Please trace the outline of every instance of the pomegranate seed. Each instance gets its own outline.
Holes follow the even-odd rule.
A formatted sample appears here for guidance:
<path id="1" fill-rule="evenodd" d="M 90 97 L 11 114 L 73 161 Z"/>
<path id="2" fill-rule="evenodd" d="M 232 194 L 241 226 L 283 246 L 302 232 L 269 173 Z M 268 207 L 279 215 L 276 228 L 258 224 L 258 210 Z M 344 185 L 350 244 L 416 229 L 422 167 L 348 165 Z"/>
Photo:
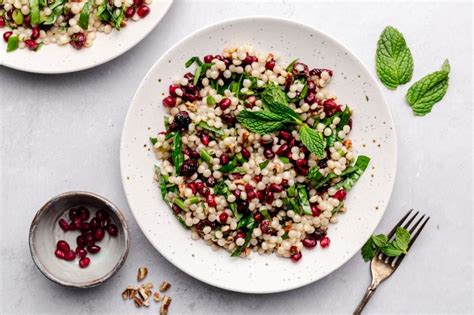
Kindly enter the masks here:
<path id="1" fill-rule="evenodd" d="M 300 252 L 298 252 L 290 256 L 290 259 L 294 262 L 298 262 L 302 257 L 302 253 Z"/>
<path id="2" fill-rule="evenodd" d="M 88 267 L 89 263 L 90 265 L 90 258 L 86 257 L 85 257 L 81 259 L 80 258 L 79 265 L 81 268 L 85 268 Z"/>
<path id="3" fill-rule="evenodd" d="M 9 10 L 8 10 L 6 14 L 7 17 L 10 21 L 12 18 L 12 17 L 14 9 L 13 8 Z"/>
<path id="4" fill-rule="evenodd" d="M 272 203 L 274 200 L 274 196 L 272 192 L 268 191 L 267 191 L 265 196 L 265 200 L 267 204 L 272 204 Z"/>
<path id="5" fill-rule="evenodd" d="M 146 5 L 142 5 L 138 8 L 137 12 L 138 16 L 142 18 L 146 17 L 150 12 L 150 8 Z"/>
<path id="6" fill-rule="evenodd" d="M 279 131 L 278 133 L 278 137 L 284 140 L 288 141 L 292 139 L 293 138 L 290 132 L 284 131 Z"/>
<path id="7" fill-rule="evenodd" d="M 317 241 L 315 239 L 309 238 L 305 238 L 302 242 L 304 247 L 309 248 L 313 248 L 317 245 Z"/>
<path id="8" fill-rule="evenodd" d="M 70 44 L 76 49 L 81 49 L 84 45 L 86 41 L 86 36 L 84 33 L 80 32 L 72 35 L 71 38 Z"/>
<path id="9" fill-rule="evenodd" d="M 295 246 L 291 246 L 290 249 L 290 253 L 293 254 L 297 253 L 298 252 L 298 248 Z"/>
<path id="10" fill-rule="evenodd" d="M 86 221 L 83 221 L 81 224 L 81 230 L 84 231 L 90 230 L 90 223 Z"/>
<path id="11" fill-rule="evenodd" d="M 118 235 L 118 229 L 116 225 L 112 224 L 110 224 L 107 228 L 107 230 L 111 237 L 112 235 L 113 237 Z"/>
<path id="12" fill-rule="evenodd" d="M 102 228 L 98 228 L 94 233 L 94 238 L 96 241 L 100 241 L 104 238 L 105 234 L 104 230 Z"/>
<path id="13" fill-rule="evenodd" d="M 89 234 L 85 236 L 85 241 L 88 247 L 89 246 L 94 245 L 95 243 L 95 241 L 93 235 Z"/>
<path id="14" fill-rule="evenodd" d="M 257 190 L 256 197 L 261 201 L 263 201 L 265 198 L 265 190 L 259 190 L 258 192 Z"/>
<path id="15" fill-rule="evenodd" d="M 5 27 L 6 23 L 3 17 L 1 15 L 0 18 L 0 28 L 1 28 Z"/>
<path id="16" fill-rule="evenodd" d="M 143 0 L 133 0 L 133 4 L 137 7 L 141 6 L 143 4 Z"/>
<path id="17" fill-rule="evenodd" d="M 135 8 L 133 7 L 129 7 L 129 9 L 128 7 L 124 13 L 125 17 L 128 18 L 132 18 L 135 13 Z"/>
<path id="18" fill-rule="evenodd" d="M 74 251 L 70 251 L 66 253 L 64 259 L 67 261 L 73 261 L 76 257 L 76 255 Z"/>
<path id="19" fill-rule="evenodd" d="M 197 193 L 197 184 L 193 182 L 187 184 L 187 188 L 191 189 L 192 193 L 195 194 Z"/>
<path id="20" fill-rule="evenodd" d="M 75 229 L 79 230 L 81 229 L 82 221 L 79 217 L 75 217 L 72 224 L 74 224 Z"/>
<path id="21" fill-rule="evenodd" d="M 217 184 L 217 180 L 212 176 L 208 177 L 206 182 L 209 187 L 213 187 Z"/>
<path id="22" fill-rule="evenodd" d="M 68 243 L 67 242 L 63 240 L 59 240 L 57 243 L 57 249 L 61 250 L 64 253 L 66 253 L 70 251 L 70 247 Z"/>
<path id="23" fill-rule="evenodd" d="M 241 192 L 239 189 L 237 189 L 232 192 L 236 198 L 240 198 Z"/>
<path id="24" fill-rule="evenodd" d="M 86 240 L 85 236 L 81 235 L 80 235 L 76 238 L 76 242 L 79 247 L 84 247 L 86 244 Z"/>
<path id="25" fill-rule="evenodd" d="M 193 81 L 194 77 L 194 73 L 193 75 L 191 72 L 186 73 L 183 77 L 187 79 L 189 80 L 187 81 Z"/>
<path id="26" fill-rule="evenodd" d="M 327 99 L 323 104 L 323 109 L 327 117 L 329 117 L 333 115 L 335 113 L 339 111 L 341 111 L 340 106 L 339 106 L 331 99 Z"/>
<path id="27" fill-rule="evenodd" d="M 102 218 L 104 219 L 100 220 L 99 224 L 101 228 L 106 228 L 110 223 L 110 219 L 108 218 Z"/>
<path id="28" fill-rule="evenodd" d="M 270 159 L 272 159 L 275 155 L 275 154 L 272 149 L 268 148 L 264 150 L 264 154 L 265 158 Z"/>
<path id="29" fill-rule="evenodd" d="M 203 59 L 205 63 L 211 63 L 214 58 L 214 56 L 210 55 L 205 55 Z"/>
<path id="30" fill-rule="evenodd" d="M 234 115 L 231 113 L 226 113 L 222 115 L 221 118 L 224 123 L 228 125 L 234 125 L 236 123 L 236 119 Z"/>
<path id="31" fill-rule="evenodd" d="M 175 214 L 179 214 L 181 211 L 181 209 L 178 205 L 174 204 L 173 204 L 171 208 L 172 208 L 172 210 Z"/>
<path id="32" fill-rule="evenodd" d="M 202 186 L 202 187 L 200 190 L 198 187 L 198 191 L 200 195 L 207 198 L 209 196 L 210 192 L 210 191 L 206 186 Z"/>
<path id="33" fill-rule="evenodd" d="M 87 251 L 92 254 L 98 253 L 101 249 L 101 247 L 97 245 L 89 245 L 91 246 L 87 246 Z"/>
<path id="34" fill-rule="evenodd" d="M 300 168 L 304 168 L 308 166 L 308 161 L 304 159 L 298 159 L 296 162 L 296 166 Z"/>
<path id="35" fill-rule="evenodd" d="M 275 62 L 272 58 L 271 60 L 267 61 L 265 65 L 265 68 L 268 70 L 273 70 L 273 69 L 275 66 Z"/>
<path id="36" fill-rule="evenodd" d="M 323 248 L 327 248 L 330 244 L 330 239 L 326 236 L 324 237 L 320 240 L 320 246 Z"/>
<path id="37" fill-rule="evenodd" d="M 231 101 L 229 98 L 223 98 L 219 103 L 219 107 L 223 110 L 225 110 L 230 107 L 232 102 Z"/>
<path id="38" fill-rule="evenodd" d="M 285 187 L 288 186 L 288 180 L 286 179 L 282 179 L 281 185 Z"/>
<path id="39" fill-rule="evenodd" d="M 77 208 L 71 208 L 69 211 L 69 216 L 70 220 L 75 221 L 73 220 L 79 216 L 79 212 Z"/>
<path id="40" fill-rule="evenodd" d="M 58 223 L 62 230 L 66 232 L 67 230 L 68 232 L 69 226 L 69 225 L 65 219 L 60 219 Z"/>
<path id="41" fill-rule="evenodd" d="M 310 105 L 314 104 L 316 101 L 316 97 L 314 93 L 312 92 L 311 92 L 306 96 L 305 101 L 305 102 L 309 104 Z"/>
<path id="42" fill-rule="evenodd" d="M 263 177 L 262 175 L 255 175 L 257 176 L 253 176 L 255 177 L 253 178 L 256 183 L 257 181 L 257 183 L 261 181 Z"/>
<path id="43" fill-rule="evenodd" d="M 260 229 L 261 229 L 263 234 L 270 234 L 270 222 L 267 220 L 263 220 L 260 225 Z"/>
<path id="44" fill-rule="evenodd" d="M 242 59 L 242 63 L 246 65 L 249 64 L 253 64 L 251 63 L 256 62 L 259 60 L 254 56 L 247 55 L 247 56 L 243 61 Z"/>
<path id="45" fill-rule="evenodd" d="M 253 186 L 250 184 L 245 184 L 244 188 L 246 192 L 248 192 L 252 190 L 253 190 Z"/>
<path id="46" fill-rule="evenodd" d="M 178 84 L 173 84 L 169 86 L 169 91 L 170 95 L 175 96 L 173 97 L 179 96 L 176 93 L 176 92 L 178 89 L 181 90 L 181 86 Z"/>
<path id="47" fill-rule="evenodd" d="M 311 206 L 311 211 L 313 216 L 318 217 L 320 216 L 321 212 L 319 208 L 314 204 L 312 205 Z"/>
<path id="48" fill-rule="evenodd" d="M 344 189 L 342 189 L 338 190 L 334 195 L 334 198 L 338 199 L 340 201 L 344 200 L 346 196 L 347 193 L 346 192 Z"/>
<path id="49" fill-rule="evenodd" d="M 206 147 L 209 144 L 210 140 L 209 135 L 206 133 L 201 133 L 200 137 L 201 143 L 205 145 Z"/>
<path id="50" fill-rule="evenodd" d="M 206 203 L 207 203 L 209 207 L 216 207 L 217 205 L 216 201 L 215 200 L 214 195 L 210 194 L 206 197 Z"/>
<path id="51" fill-rule="evenodd" d="M 283 191 L 283 187 L 281 185 L 273 183 L 274 184 L 270 184 L 269 189 L 274 192 L 278 193 Z"/>
<path id="52" fill-rule="evenodd" d="M 8 42 L 9 37 L 14 33 L 12 31 L 8 31 L 3 34 L 3 39 L 6 41 L 4 42 Z"/>
<path id="53" fill-rule="evenodd" d="M 249 160 L 251 155 L 250 152 L 247 150 L 249 149 L 244 148 L 243 147 L 241 152 L 243 157 L 248 160 L 248 158 Z"/>
<path id="54" fill-rule="evenodd" d="M 260 213 L 258 212 L 253 215 L 255 221 L 259 222 L 262 221 L 263 217 L 264 216 Z"/>
<path id="55" fill-rule="evenodd" d="M 75 252 L 78 257 L 82 258 L 86 257 L 87 253 L 85 249 L 81 247 L 77 247 Z"/>
<path id="56" fill-rule="evenodd" d="M 276 154 L 282 156 L 282 155 L 286 155 L 289 151 L 289 146 L 287 144 L 283 144 L 277 149 Z"/>
<path id="57" fill-rule="evenodd" d="M 60 259 L 64 259 L 65 257 L 65 253 L 59 249 L 56 249 L 55 252 L 55 256 Z"/>
<path id="58" fill-rule="evenodd" d="M 24 17 L 23 26 L 31 26 L 31 20 L 30 15 L 25 15 Z"/>
<path id="59" fill-rule="evenodd" d="M 246 108 L 251 108 L 255 106 L 257 99 L 254 95 L 249 96 L 246 100 L 244 104 Z"/>
<path id="60" fill-rule="evenodd" d="M 307 81 L 308 89 L 308 90 L 313 92 L 316 91 L 316 83 L 315 85 L 314 81 L 309 80 Z"/>
<path id="61" fill-rule="evenodd" d="M 84 221 L 85 221 L 89 219 L 90 217 L 90 213 L 88 209 L 84 207 L 81 207 L 77 210 L 79 210 L 79 216 L 83 222 Z"/>
<path id="62" fill-rule="evenodd" d="M 256 192 L 254 190 L 250 190 L 252 191 L 247 192 L 247 200 L 252 200 L 257 197 Z"/>
<path id="63" fill-rule="evenodd" d="M 98 222 L 97 218 L 93 218 L 90 222 L 90 227 L 92 230 L 96 230 L 99 226 L 99 222 Z"/>
<path id="64" fill-rule="evenodd" d="M 38 26 L 36 26 L 32 28 L 32 30 L 31 39 L 35 40 L 39 38 L 40 34 L 40 30 Z"/>
<path id="65" fill-rule="evenodd" d="M 102 209 L 97 211 L 95 217 L 96 215 L 97 220 L 101 220 L 105 218 L 109 218 L 109 214 L 104 210 Z"/>
<path id="66" fill-rule="evenodd" d="M 241 238 L 245 238 L 245 236 L 246 236 L 244 232 L 240 231 L 238 233 L 237 231 L 236 238 L 236 239 Z"/>
<path id="67" fill-rule="evenodd" d="M 326 232 L 325 232 L 321 230 L 317 229 L 313 234 L 313 238 L 317 240 L 321 240 L 322 238 L 326 236 Z"/>
<path id="68" fill-rule="evenodd" d="M 228 214 L 224 212 L 220 214 L 219 217 L 219 221 L 221 224 L 225 224 L 226 223 L 228 218 Z"/>
<path id="69" fill-rule="evenodd" d="M 220 163 L 223 165 L 225 165 L 229 163 L 230 159 L 228 155 L 226 154 L 222 154 L 220 157 Z"/>
<path id="70" fill-rule="evenodd" d="M 169 96 L 165 98 L 164 98 L 162 102 L 163 106 L 166 107 L 170 108 L 176 106 L 176 100 L 173 96 Z"/>

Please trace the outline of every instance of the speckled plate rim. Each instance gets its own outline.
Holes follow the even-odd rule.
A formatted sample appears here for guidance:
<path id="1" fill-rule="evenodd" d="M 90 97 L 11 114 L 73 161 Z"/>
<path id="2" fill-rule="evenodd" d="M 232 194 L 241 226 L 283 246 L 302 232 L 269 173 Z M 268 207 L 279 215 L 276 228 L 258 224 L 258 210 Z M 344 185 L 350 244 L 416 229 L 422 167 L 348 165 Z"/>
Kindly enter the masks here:
<path id="1" fill-rule="evenodd" d="M 212 286 L 231 291 L 250 294 L 268 294 L 288 291 L 306 286 L 319 280 L 327 276 L 337 270 L 354 256 L 358 253 L 364 242 L 360 242 L 359 246 L 348 255 L 345 260 L 333 266 L 332 270 L 329 270 L 317 278 L 310 279 L 299 283 L 281 288 L 270 288 L 266 290 L 255 290 L 251 288 L 248 290 L 239 289 L 217 282 L 208 279 L 198 275 L 191 270 L 187 270 L 175 259 L 160 249 L 154 241 L 150 231 L 145 228 L 142 222 L 137 218 L 138 210 L 133 207 L 130 200 L 123 156 L 126 138 L 127 127 L 130 123 L 132 108 L 138 95 L 141 91 L 148 77 L 150 77 L 154 70 L 167 55 L 178 46 L 195 36 L 206 32 L 215 27 L 223 26 L 229 23 L 244 22 L 249 22 L 256 19 L 266 21 L 287 23 L 295 26 L 304 28 L 330 40 L 336 45 L 350 53 L 365 74 L 372 82 L 376 91 L 383 101 L 383 107 L 385 108 L 388 122 L 392 129 L 393 153 L 393 169 L 391 169 L 393 175 L 387 185 L 389 192 L 382 208 L 378 210 L 380 214 L 378 221 L 374 225 L 372 231 L 366 235 L 365 239 L 368 239 L 375 230 L 382 218 L 390 201 L 392 195 L 395 182 L 398 164 L 398 142 L 391 109 L 378 81 L 356 54 L 332 36 L 309 25 L 284 18 L 268 16 L 246 16 L 237 18 L 228 19 L 217 22 L 204 27 L 194 32 L 180 40 L 167 50 L 151 67 L 144 77 L 137 89 L 134 95 L 125 120 L 121 138 L 120 149 L 120 163 L 122 182 L 127 201 L 139 227 L 150 242 L 157 250 L 164 257 L 177 268 L 191 276 L 199 280 Z"/>
<path id="2" fill-rule="evenodd" d="M 84 289 L 94 287 L 103 283 L 109 279 L 119 271 L 127 259 L 130 247 L 131 239 L 130 233 L 127 220 L 120 209 L 108 199 L 94 193 L 85 191 L 68 191 L 55 196 L 48 201 L 38 210 L 33 219 L 30 226 L 28 240 L 31 257 L 35 265 L 38 269 L 45 277 L 53 282 L 63 286 Z M 123 228 L 126 246 L 124 251 L 120 257 L 119 262 L 115 265 L 113 269 L 103 276 L 95 280 L 83 285 L 79 285 L 59 279 L 47 271 L 45 267 L 38 258 L 36 251 L 33 245 L 33 236 L 39 222 L 47 209 L 53 204 L 66 197 L 70 197 L 76 195 L 86 195 L 90 197 L 95 198 L 103 202 L 117 215 Z"/>
<path id="3" fill-rule="evenodd" d="M 89 69 L 106 63 L 122 55 L 134 47 L 144 39 L 158 24 L 162 20 L 169 10 L 174 0 L 156 0 L 150 4 L 151 12 L 144 20 L 132 26 L 136 30 L 126 30 L 126 34 L 114 34 L 119 32 L 113 32 L 107 35 L 99 33 L 92 47 L 77 52 L 74 48 L 68 47 L 51 46 L 45 47 L 34 53 L 39 60 L 30 59 L 32 52 L 26 49 L 20 50 L 10 53 L 6 53 L 6 43 L 2 40 L 0 43 L 0 66 L 26 72 L 44 74 L 59 74 L 76 72 Z M 110 50 L 110 54 L 104 54 L 104 49 L 97 45 L 104 45 L 107 46 L 113 45 L 115 49 Z M 65 58 L 63 64 L 58 67 L 57 59 Z M 162 10 L 158 12 L 154 12 L 159 6 Z M 52 53 L 52 57 L 41 54 Z M 153 19 L 153 21 L 147 21 L 145 26 L 145 19 Z M 18 56 L 7 55 L 16 53 Z M 102 43 L 98 44 L 97 41 L 105 41 Z M 118 41 L 122 41 L 123 46 Z M 71 59 L 71 54 L 75 54 Z M 60 56 L 54 56 L 55 53 Z"/>

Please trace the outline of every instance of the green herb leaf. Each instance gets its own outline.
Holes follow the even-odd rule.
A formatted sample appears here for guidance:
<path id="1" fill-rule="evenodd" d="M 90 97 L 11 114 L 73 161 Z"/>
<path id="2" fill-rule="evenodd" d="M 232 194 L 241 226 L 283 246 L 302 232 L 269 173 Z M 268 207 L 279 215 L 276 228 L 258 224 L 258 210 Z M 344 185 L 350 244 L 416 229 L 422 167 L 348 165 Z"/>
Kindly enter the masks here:
<path id="1" fill-rule="evenodd" d="M 201 64 L 197 66 L 194 74 L 193 85 L 197 85 L 201 76 L 204 75 L 205 75 L 206 71 L 211 68 L 211 66 L 215 63 L 201 63 Z"/>
<path id="2" fill-rule="evenodd" d="M 18 47 L 19 42 L 19 38 L 18 35 L 11 35 L 8 39 L 7 48 L 7 52 L 11 52 L 17 49 Z"/>
<path id="3" fill-rule="evenodd" d="M 331 212 L 332 215 L 334 215 L 338 213 L 344 205 L 343 201 L 342 203 L 341 201 Z"/>
<path id="4" fill-rule="evenodd" d="M 297 62 L 298 58 L 296 59 L 295 59 L 289 64 L 285 70 L 287 72 L 292 72 L 293 69 L 296 62 Z"/>
<path id="5" fill-rule="evenodd" d="M 367 240 L 367 241 L 363 246 L 361 249 L 361 254 L 365 262 L 367 262 L 371 260 L 375 255 L 376 251 L 374 248 L 374 243 L 372 237 Z"/>
<path id="6" fill-rule="evenodd" d="M 186 212 L 188 211 L 188 210 L 183 200 L 179 198 L 177 198 L 174 200 L 174 204 L 175 204 L 181 209 Z"/>
<path id="7" fill-rule="evenodd" d="M 183 153 L 181 137 L 180 133 L 176 133 L 176 134 L 173 141 L 172 152 L 172 160 L 175 167 L 176 173 L 179 174 L 182 163 L 183 165 L 184 159 L 184 153 Z"/>
<path id="8" fill-rule="evenodd" d="M 376 71 L 380 79 L 385 86 L 390 89 L 396 89 L 399 85 L 404 84 L 410 81 L 413 73 L 413 59 L 410 51 L 402 34 L 398 30 L 391 26 L 387 26 L 383 31 L 377 43 L 376 58 Z"/>
<path id="9" fill-rule="evenodd" d="M 286 94 L 284 93 L 278 85 L 271 83 L 266 86 L 264 91 L 262 92 L 261 97 L 266 107 L 273 113 L 277 114 L 283 118 L 290 121 L 295 121 L 301 123 L 299 114 L 289 107 Z"/>
<path id="10" fill-rule="evenodd" d="M 78 23 L 81 28 L 87 31 L 89 23 L 89 18 L 90 10 L 92 6 L 93 0 L 88 0 L 84 5 L 80 14 L 79 21 Z"/>
<path id="11" fill-rule="evenodd" d="M 307 178 L 311 183 L 313 186 L 317 184 L 323 177 L 323 176 L 319 170 L 319 167 L 317 166 L 313 166 L 309 171 L 307 177 Z"/>
<path id="12" fill-rule="evenodd" d="M 245 239 L 244 244 L 236 249 L 231 255 L 231 257 L 234 257 L 239 256 L 248 245 L 250 242 L 253 230 L 257 225 L 259 223 L 255 222 L 254 221 L 252 225 L 247 227 L 248 229 Z"/>
<path id="13" fill-rule="evenodd" d="M 303 185 L 298 185 L 297 189 L 299 202 L 304 214 L 312 215 L 312 213 L 306 189 L 307 188 Z"/>
<path id="14" fill-rule="evenodd" d="M 361 176 L 365 171 L 370 161 L 370 158 L 362 155 L 357 158 L 356 162 L 352 168 L 351 166 L 346 174 L 345 179 L 337 183 L 334 187 L 334 189 L 338 189 L 342 187 L 347 191 L 349 191 L 355 184 Z M 351 172 L 348 171 L 350 170 Z M 343 175 L 342 173 L 341 176 Z"/>
<path id="15" fill-rule="evenodd" d="M 267 160 L 259 164 L 259 168 L 262 170 L 263 169 L 269 164 L 270 160 Z"/>
<path id="16" fill-rule="evenodd" d="M 384 246 L 385 246 L 388 241 L 388 237 L 386 235 L 382 234 L 377 234 L 379 235 L 374 235 L 373 234 L 372 239 L 375 245 L 376 246 L 380 248 Z"/>
<path id="17" fill-rule="evenodd" d="M 406 95 L 406 100 L 411 107 L 415 115 L 422 116 L 430 113 L 434 105 L 442 99 L 446 93 L 448 86 L 450 68 L 448 60 L 443 63 L 442 70 L 434 72 L 424 77 L 413 84 L 409 89 Z"/>
<path id="18" fill-rule="evenodd" d="M 157 138 L 155 137 L 150 137 L 149 139 L 153 146 L 157 143 Z"/>
<path id="19" fill-rule="evenodd" d="M 209 106 L 213 106 L 217 103 L 216 102 L 213 96 L 209 95 L 206 100 L 207 105 Z"/>
<path id="20" fill-rule="evenodd" d="M 164 201 L 165 200 L 166 202 L 167 198 L 167 182 L 164 176 L 161 175 L 161 173 L 160 168 L 156 165 L 154 166 L 155 174 L 160 185 L 161 194 Z"/>
<path id="21" fill-rule="evenodd" d="M 243 110 L 237 115 L 237 119 L 244 127 L 253 132 L 261 134 L 267 134 L 272 133 L 281 129 L 285 127 L 289 122 L 287 118 L 275 113 L 267 111 L 255 111 Z"/>
<path id="22" fill-rule="evenodd" d="M 404 251 L 396 247 L 391 243 L 389 243 L 380 249 L 386 256 L 393 257 L 398 256 L 404 253 Z"/>
<path id="23" fill-rule="evenodd" d="M 56 0 L 53 4 L 49 6 L 52 12 L 50 15 L 46 16 L 43 22 L 44 25 L 53 25 L 56 21 L 58 17 L 62 14 L 66 0 Z"/>
<path id="24" fill-rule="evenodd" d="M 396 232 L 396 237 L 394 241 L 392 242 L 394 246 L 395 247 L 403 251 L 403 253 L 406 253 L 409 245 L 410 239 L 410 233 L 405 229 L 401 227 L 397 227 Z"/>
<path id="25" fill-rule="evenodd" d="M 212 160 L 212 156 L 207 151 L 203 149 L 201 149 L 199 153 L 201 158 L 208 164 L 210 164 L 211 160 Z"/>
<path id="26" fill-rule="evenodd" d="M 280 160 L 285 164 L 291 163 L 290 162 L 289 158 L 285 157 L 279 156 L 279 160 Z"/>
<path id="27" fill-rule="evenodd" d="M 198 56 L 194 56 L 192 57 L 185 63 L 185 67 L 187 68 L 191 66 L 192 64 L 196 62 L 199 67 L 202 63 L 199 57 Z"/>
<path id="28" fill-rule="evenodd" d="M 40 22 L 40 15 L 39 0 L 30 0 L 30 21 L 31 25 L 35 26 L 39 24 Z"/>
<path id="29" fill-rule="evenodd" d="M 308 150 L 315 154 L 320 158 L 322 158 L 324 154 L 324 144 L 322 135 L 320 133 L 306 125 L 304 125 L 300 128 L 299 133 L 300 139 L 305 146 L 306 146 Z"/>
<path id="30" fill-rule="evenodd" d="M 197 124 L 196 125 L 196 126 L 206 130 L 209 131 L 213 132 L 217 137 L 223 137 L 224 135 L 224 134 L 223 130 L 218 128 L 209 126 L 206 122 L 202 121 Z"/>
<path id="31" fill-rule="evenodd" d="M 237 161 L 234 157 L 230 162 L 223 166 L 219 168 L 219 171 L 223 173 L 229 173 L 233 171 L 237 166 Z"/>

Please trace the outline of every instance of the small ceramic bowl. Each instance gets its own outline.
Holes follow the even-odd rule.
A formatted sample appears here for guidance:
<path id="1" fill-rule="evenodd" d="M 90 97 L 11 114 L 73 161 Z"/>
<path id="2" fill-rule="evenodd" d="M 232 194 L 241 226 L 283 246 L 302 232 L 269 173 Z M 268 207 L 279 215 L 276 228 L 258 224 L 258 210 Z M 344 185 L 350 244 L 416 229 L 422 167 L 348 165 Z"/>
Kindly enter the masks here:
<path id="1" fill-rule="evenodd" d="M 130 245 L 130 239 L 127 221 L 119 209 L 105 198 L 89 192 L 74 191 L 64 193 L 53 198 L 49 201 L 38 211 L 31 224 L 29 238 L 30 251 L 34 262 L 40 271 L 49 279 L 59 284 L 70 287 L 85 288 L 97 286 L 110 278 L 121 268 L 127 257 Z M 64 232 L 58 224 L 59 220 L 63 219 L 70 222 L 68 209 L 84 206 L 89 210 L 91 219 L 99 209 L 103 209 L 110 216 L 110 221 L 118 227 L 118 234 L 112 238 L 106 231 L 104 238 L 95 244 L 102 248 L 97 254 L 87 253 L 91 261 L 87 268 L 79 268 L 79 257 L 70 262 L 55 256 L 56 245 L 59 240 L 66 240 L 73 251 L 77 248 L 76 239 L 81 233 L 77 230 Z"/>

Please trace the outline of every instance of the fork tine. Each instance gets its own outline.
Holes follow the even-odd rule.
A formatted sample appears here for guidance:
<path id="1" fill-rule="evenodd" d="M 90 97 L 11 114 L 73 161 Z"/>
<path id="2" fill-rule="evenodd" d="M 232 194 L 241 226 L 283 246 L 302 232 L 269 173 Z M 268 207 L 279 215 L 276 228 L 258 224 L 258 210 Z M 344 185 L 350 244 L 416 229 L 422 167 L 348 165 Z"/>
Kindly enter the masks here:
<path id="1" fill-rule="evenodd" d="M 419 213 L 419 211 L 417 211 L 413 216 L 403 227 L 405 229 L 407 229 L 413 221 L 417 216 Z M 418 223 L 414 226 L 413 230 L 415 227 L 416 229 L 416 226 Z M 424 217 L 423 215 L 422 219 Z"/>
<path id="2" fill-rule="evenodd" d="M 409 251 L 409 250 L 414 243 L 428 221 L 429 221 L 430 217 L 427 217 L 426 219 L 414 235 L 412 234 L 418 225 L 423 219 L 425 216 L 424 214 L 417 222 L 409 231 L 411 235 L 413 235 L 410 241 L 407 251 Z M 394 264 L 395 270 L 399 266 L 405 257 L 406 255 L 404 254 L 402 255 L 400 255 L 396 261 L 395 260 Z"/>
<path id="3" fill-rule="evenodd" d="M 394 227 L 387 236 L 389 240 L 395 234 L 397 227 L 401 226 L 402 224 L 411 213 L 413 210 L 412 208 Z"/>

